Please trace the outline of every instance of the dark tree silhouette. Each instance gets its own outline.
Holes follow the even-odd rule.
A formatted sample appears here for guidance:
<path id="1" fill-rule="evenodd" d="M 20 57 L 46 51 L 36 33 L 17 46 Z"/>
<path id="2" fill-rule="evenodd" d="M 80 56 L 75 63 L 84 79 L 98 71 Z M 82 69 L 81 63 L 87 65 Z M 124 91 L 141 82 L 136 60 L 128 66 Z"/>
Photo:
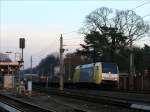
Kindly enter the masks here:
<path id="1" fill-rule="evenodd" d="M 53 56 L 55 55 L 51 54 L 49 55 L 45 58 L 41 60 L 39 64 L 35 67 L 34 67 L 32 71 L 34 74 L 45 75 L 50 75 L 50 73 L 54 73 L 54 67 L 58 65 L 59 64 L 59 60 L 58 56 Z M 30 73 L 30 68 L 29 68 L 25 70 L 25 73 Z M 52 69 L 52 71 L 50 70 Z M 52 68 L 51 67 L 52 65 Z"/>
<path id="2" fill-rule="evenodd" d="M 81 45 L 83 49 L 81 50 L 77 50 L 77 53 L 81 55 L 84 55 L 88 57 L 93 59 L 94 63 L 96 61 L 103 61 L 101 60 L 109 61 L 113 62 L 115 57 L 114 56 L 116 52 L 117 54 L 118 50 L 123 49 L 126 45 L 127 44 L 126 41 L 127 37 L 123 35 L 123 33 L 118 32 L 117 29 L 114 28 L 102 27 L 101 30 L 104 33 L 101 33 L 97 31 L 91 31 L 91 33 L 86 35 L 84 40 L 85 42 L 85 44 L 81 44 Z M 100 59 L 100 57 L 105 57 L 107 58 Z"/>

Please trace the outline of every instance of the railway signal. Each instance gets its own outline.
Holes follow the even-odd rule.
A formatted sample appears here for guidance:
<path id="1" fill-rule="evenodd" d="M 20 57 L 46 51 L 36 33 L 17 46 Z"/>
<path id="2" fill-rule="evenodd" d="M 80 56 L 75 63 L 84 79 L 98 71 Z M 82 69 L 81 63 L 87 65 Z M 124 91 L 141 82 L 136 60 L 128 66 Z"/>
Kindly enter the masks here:
<path id="1" fill-rule="evenodd" d="M 23 50 L 25 47 L 25 38 L 20 38 L 19 41 L 19 46 L 21 50 L 22 48 L 22 56 L 21 60 L 23 63 Z"/>

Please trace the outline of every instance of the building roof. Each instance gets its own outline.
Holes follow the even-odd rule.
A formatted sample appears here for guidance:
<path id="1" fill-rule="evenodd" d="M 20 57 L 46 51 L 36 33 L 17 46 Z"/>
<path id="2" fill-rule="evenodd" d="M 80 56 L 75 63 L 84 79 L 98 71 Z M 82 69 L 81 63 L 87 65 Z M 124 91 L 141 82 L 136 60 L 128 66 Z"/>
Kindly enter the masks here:
<path id="1" fill-rule="evenodd" d="M 0 63 L 1 61 L 4 62 L 8 62 L 9 61 L 10 63 L 11 60 L 7 54 L 0 53 Z"/>
<path id="2" fill-rule="evenodd" d="M 0 62 L 0 66 L 9 66 L 7 65 L 12 66 L 18 66 L 18 62 Z"/>

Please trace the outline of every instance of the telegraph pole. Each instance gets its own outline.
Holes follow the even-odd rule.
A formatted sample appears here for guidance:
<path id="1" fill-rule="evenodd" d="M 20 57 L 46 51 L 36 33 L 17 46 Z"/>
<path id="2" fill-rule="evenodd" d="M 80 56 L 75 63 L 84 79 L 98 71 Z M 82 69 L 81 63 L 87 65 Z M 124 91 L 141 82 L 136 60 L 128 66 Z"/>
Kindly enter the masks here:
<path id="1" fill-rule="evenodd" d="M 60 89 L 62 92 L 64 88 L 63 85 L 64 87 L 63 82 L 63 51 L 64 53 L 63 44 L 63 38 L 61 33 L 60 42 Z"/>

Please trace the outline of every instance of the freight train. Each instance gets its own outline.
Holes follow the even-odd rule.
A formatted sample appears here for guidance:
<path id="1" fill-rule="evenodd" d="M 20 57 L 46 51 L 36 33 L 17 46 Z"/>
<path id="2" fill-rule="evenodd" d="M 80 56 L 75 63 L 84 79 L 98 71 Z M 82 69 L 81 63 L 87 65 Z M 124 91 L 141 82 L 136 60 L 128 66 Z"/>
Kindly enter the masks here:
<path id="1" fill-rule="evenodd" d="M 76 87 L 93 88 L 100 87 L 105 85 L 113 87 L 117 87 L 119 82 L 119 70 L 117 64 L 113 63 L 98 62 L 94 63 L 81 65 L 76 66 L 74 71 L 73 76 L 68 82 L 68 80 L 64 80 L 64 86 L 67 87 Z M 47 77 L 41 76 L 43 77 L 39 78 L 39 82 L 43 85 L 46 85 L 58 87 L 59 85 L 59 76 L 51 78 L 51 79 Z M 36 83 L 37 85 L 37 82 Z M 46 84 L 47 83 L 49 84 Z"/>

